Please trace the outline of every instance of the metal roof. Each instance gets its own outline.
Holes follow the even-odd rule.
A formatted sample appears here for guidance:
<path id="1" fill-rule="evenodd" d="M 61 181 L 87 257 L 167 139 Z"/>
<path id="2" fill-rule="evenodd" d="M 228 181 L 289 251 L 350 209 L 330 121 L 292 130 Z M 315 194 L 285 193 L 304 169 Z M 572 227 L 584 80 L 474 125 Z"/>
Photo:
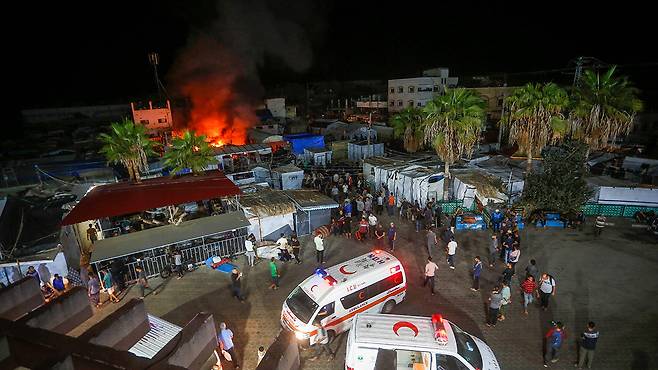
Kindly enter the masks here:
<path id="1" fill-rule="evenodd" d="M 296 204 L 296 206 L 302 210 L 307 211 L 338 208 L 339 204 L 329 197 L 316 190 L 288 190 L 283 192 Z"/>
<path id="2" fill-rule="evenodd" d="M 128 351 L 140 357 L 143 357 L 151 359 L 174 338 L 177 334 L 181 332 L 182 328 L 150 314 L 147 314 L 150 328 L 150 330 L 134 345 Z"/>
<path id="3" fill-rule="evenodd" d="M 242 212 L 234 212 L 215 216 L 210 216 L 183 222 L 178 225 L 167 225 L 99 240 L 95 243 L 90 262 L 99 262 L 177 243 L 199 238 L 205 236 L 246 227 L 250 225 Z"/>
<path id="4" fill-rule="evenodd" d="M 361 343 L 396 348 L 412 347 L 416 349 L 430 349 L 449 352 L 456 352 L 457 349 L 452 328 L 447 320 L 444 320 L 444 324 L 448 337 L 448 342 L 444 344 L 438 342 L 435 338 L 431 318 L 427 317 L 386 314 L 363 313 L 356 315 L 352 330 L 355 330 L 354 337 L 357 343 Z"/>
<path id="5" fill-rule="evenodd" d="M 207 171 L 203 174 L 198 176 L 186 175 L 178 177 L 162 177 L 144 180 L 140 183 L 122 182 L 98 186 L 89 191 L 62 220 L 63 225 L 73 224 L 106 217 L 119 216 L 136 213 L 155 208 L 241 194 L 239 188 L 220 171 Z"/>
<path id="6" fill-rule="evenodd" d="M 241 145 L 237 146 L 231 145 L 227 145 L 216 148 L 214 148 L 214 153 L 216 156 L 221 155 L 225 155 L 241 153 L 253 152 L 257 151 L 268 152 L 262 154 L 266 154 L 271 152 L 271 147 L 267 144 L 249 144 L 245 145 Z"/>

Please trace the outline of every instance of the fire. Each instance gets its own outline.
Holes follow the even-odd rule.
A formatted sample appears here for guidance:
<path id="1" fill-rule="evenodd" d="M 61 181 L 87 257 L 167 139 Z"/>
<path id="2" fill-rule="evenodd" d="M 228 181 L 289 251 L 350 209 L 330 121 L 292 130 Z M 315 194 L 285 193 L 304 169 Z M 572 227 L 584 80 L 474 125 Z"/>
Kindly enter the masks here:
<path id="1" fill-rule="evenodd" d="M 228 53 L 214 40 L 206 38 L 201 38 L 186 48 L 179 58 L 173 72 L 172 77 L 180 94 L 187 97 L 191 103 L 191 109 L 184 126 L 200 135 L 205 135 L 210 145 L 217 147 L 228 144 L 237 145 L 246 144 L 248 131 L 258 120 L 255 113 L 256 104 L 252 96 L 253 92 L 245 78 L 246 72 L 242 68 L 243 63 Z"/>

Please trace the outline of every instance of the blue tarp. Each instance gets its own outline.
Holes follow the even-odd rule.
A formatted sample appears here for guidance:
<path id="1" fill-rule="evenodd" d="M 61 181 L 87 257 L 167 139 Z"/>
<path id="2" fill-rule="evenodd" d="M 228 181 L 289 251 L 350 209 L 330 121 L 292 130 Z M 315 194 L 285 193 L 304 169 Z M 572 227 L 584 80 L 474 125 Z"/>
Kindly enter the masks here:
<path id="1" fill-rule="evenodd" d="M 290 142 L 292 149 L 293 154 L 304 154 L 304 149 L 317 148 L 321 148 L 325 147 L 324 136 L 306 133 L 301 134 L 285 135 L 283 140 Z"/>

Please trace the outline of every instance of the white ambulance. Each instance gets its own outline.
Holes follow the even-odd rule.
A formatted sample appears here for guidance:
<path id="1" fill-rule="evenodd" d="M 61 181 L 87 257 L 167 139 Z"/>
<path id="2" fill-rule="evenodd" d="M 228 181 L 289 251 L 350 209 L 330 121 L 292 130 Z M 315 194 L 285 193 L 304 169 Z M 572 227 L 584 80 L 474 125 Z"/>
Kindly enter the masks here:
<path id="1" fill-rule="evenodd" d="M 330 337 L 350 329 L 352 320 L 355 315 L 362 312 L 389 312 L 404 299 L 406 292 L 406 276 L 401 263 L 396 257 L 383 251 L 375 251 L 325 269 L 319 268 L 293 290 L 284 302 L 280 319 L 283 327 L 293 332 L 303 345 L 314 345 L 319 322 L 323 323 Z"/>
<path id="2" fill-rule="evenodd" d="M 430 317 L 364 313 L 356 316 L 352 323 L 352 327 L 348 337 L 345 370 L 403 369 L 424 370 L 499 370 L 500 367 L 493 352 L 486 343 L 462 330 L 454 324 L 438 315 Z"/>

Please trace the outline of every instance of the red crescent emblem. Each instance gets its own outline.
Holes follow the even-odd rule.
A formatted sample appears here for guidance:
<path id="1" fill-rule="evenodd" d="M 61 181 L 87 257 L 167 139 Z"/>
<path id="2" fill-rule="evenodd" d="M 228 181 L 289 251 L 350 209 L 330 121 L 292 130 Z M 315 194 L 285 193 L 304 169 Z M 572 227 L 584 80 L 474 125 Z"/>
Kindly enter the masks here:
<path id="1" fill-rule="evenodd" d="M 313 285 L 310 289 L 310 290 L 312 293 L 314 289 L 318 287 L 318 285 Z"/>
<path id="2" fill-rule="evenodd" d="M 344 265 L 340 267 L 339 270 L 342 274 L 348 275 L 352 274 L 356 273 L 354 272 L 356 271 L 352 272 L 345 270 L 345 267 L 348 265 Z"/>
<path id="3" fill-rule="evenodd" d="M 399 336 L 398 331 L 401 328 L 405 327 L 411 329 L 414 333 L 414 337 L 416 337 L 417 336 L 419 331 L 417 327 L 413 324 L 409 322 L 405 321 L 400 321 L 396 323 L 395 323 L 393 327 L 393 330 L 395 334 Z"/>

